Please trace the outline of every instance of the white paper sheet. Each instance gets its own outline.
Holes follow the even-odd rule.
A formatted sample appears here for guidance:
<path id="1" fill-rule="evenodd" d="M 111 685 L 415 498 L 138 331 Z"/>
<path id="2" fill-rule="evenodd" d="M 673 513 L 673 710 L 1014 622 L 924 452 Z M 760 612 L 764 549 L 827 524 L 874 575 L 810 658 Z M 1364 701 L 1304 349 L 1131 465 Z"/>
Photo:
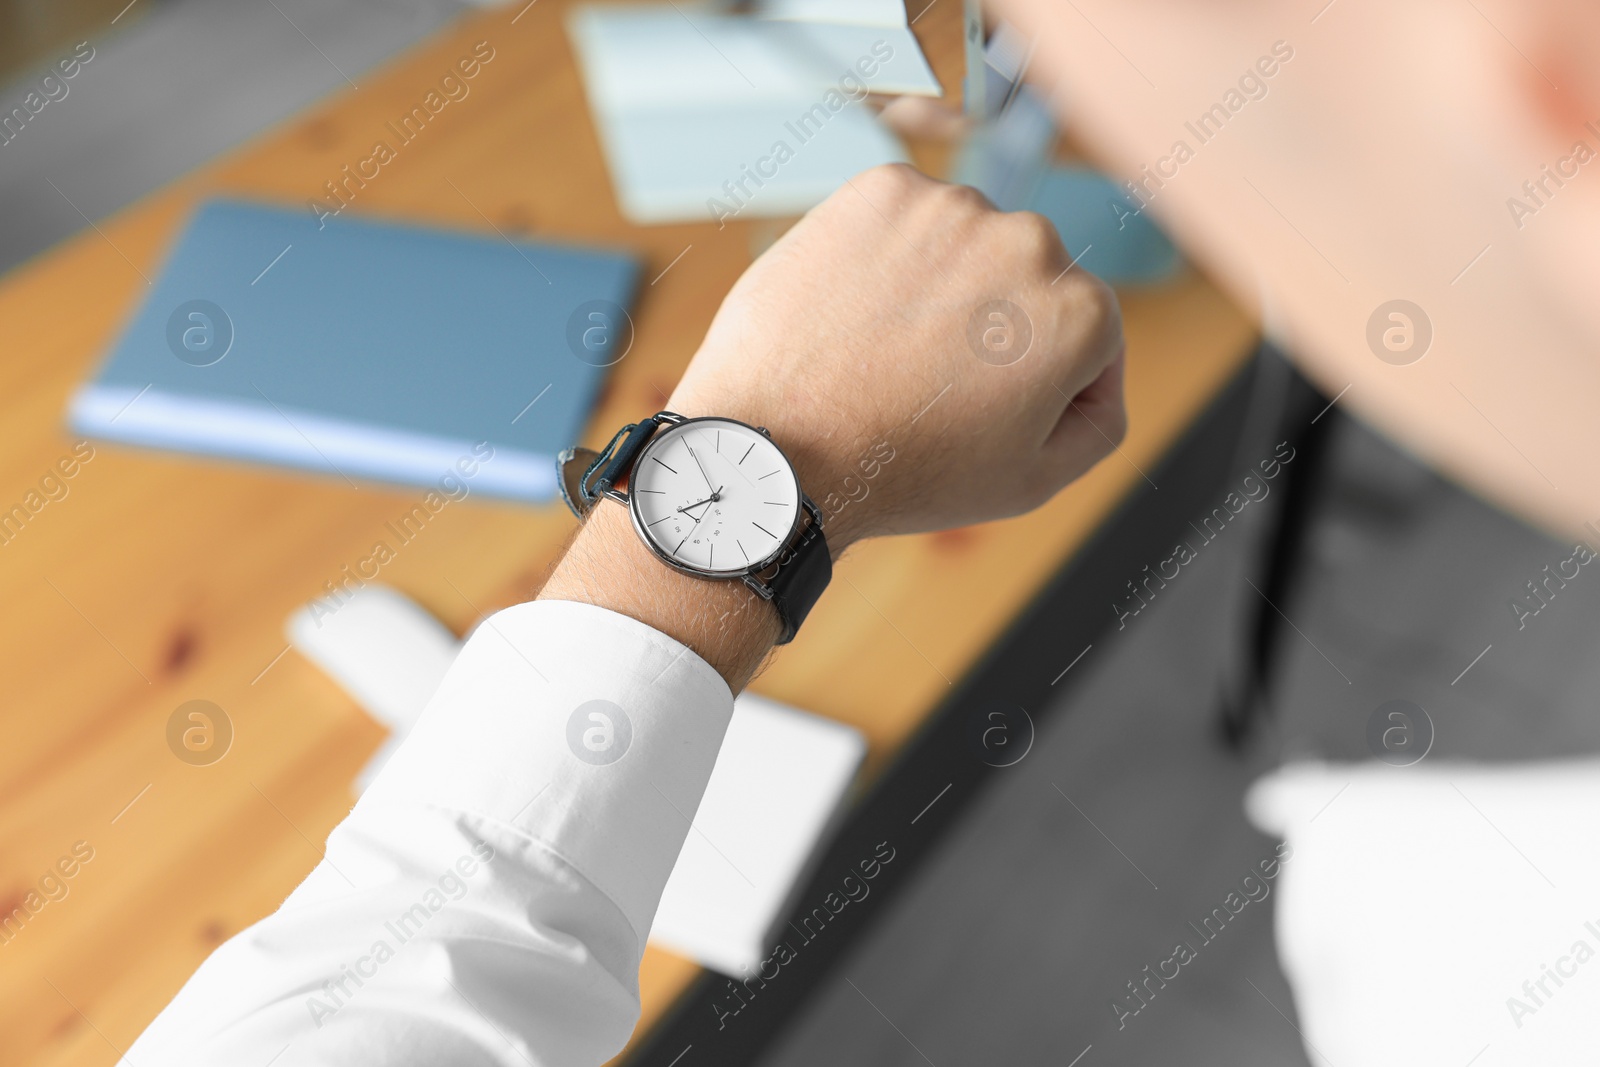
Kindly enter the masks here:
<path id="1" fill-rule="evenodd" d="M 725 741 L 688 838 L 667 883 L 650 935 L 652 941 L 724 973 L 737 976 L 754 971 L 773 949 L 773 936 L 833 821 L 865 755 L 865 738 L 852 728 L 746 693 L 737 698 Z"/>

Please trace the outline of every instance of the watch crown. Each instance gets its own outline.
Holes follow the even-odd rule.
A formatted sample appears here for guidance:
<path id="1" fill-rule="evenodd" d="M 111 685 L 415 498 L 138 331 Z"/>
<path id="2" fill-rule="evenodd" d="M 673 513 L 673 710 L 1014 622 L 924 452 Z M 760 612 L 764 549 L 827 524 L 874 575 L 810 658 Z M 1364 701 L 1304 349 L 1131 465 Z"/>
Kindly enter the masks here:
<path id="1" fill-rule="evenodd" d="M 756 429 L 759 433 L 766 437 L 770 440 L 772 435 L 766 427 L 762 426 L 757 426 Z"/>

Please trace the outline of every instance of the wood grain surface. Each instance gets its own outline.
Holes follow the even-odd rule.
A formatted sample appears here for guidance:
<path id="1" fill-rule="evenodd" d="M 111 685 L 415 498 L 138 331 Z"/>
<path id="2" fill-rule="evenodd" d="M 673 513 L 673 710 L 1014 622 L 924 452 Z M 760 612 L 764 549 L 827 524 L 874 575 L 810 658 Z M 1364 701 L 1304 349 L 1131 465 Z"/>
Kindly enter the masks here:
<path id="1" fill-rule="evenodd" d="M 350 783 L 383 733 L 321 672 L 285 648 L 284 619 L 369 548 L 421 493 L 98 444 L 48 503 L 0 548 L 1 647 L 0 917 L 10 915 L 80 841 L 93 853 L 0 948 L 0 1064 L 112 1065 L 217 943 L 273 910 L 318 860 L 325 836 L 351 806 Z M 693 352 L 723 293 L 779 227 L 769 221 L 632 228 L 618 215 L 556 0 L 473 15 L 299 118 L 77 236 L 0 282 L 0 512 L 23 500 L 75 445 L 62 426 L 65 403 L 136 309 L 178 228 L 202 198 L 219 193 L 303 206 L 481 40 L 495 50 L 465 100 L 452 104 L 361 192 L 350 210 L 486 232 L 627 246 L 646 260 L 635 349 L 616 369 L 586 435 L 596 445 L 617 425 L 657 410 Z M 1119 453 L 1037 513 L 1005 523 L 860 546 L 847 557 L 803 634 L 754 685 L 756 691 L 862 728 L 878 768 L 1035 590 L 1123 497 L 1244 359 L 1254 327 L 1205 280 L 1192 273 L 1161 289 L 1124 293 L 1133 431 Z M 559 503 L 535 509 L 470 499 L 447 506 L 381 573 L 460 633 L 485 613 L 529 598 L 575 527 Z M 219 705 L 235 732 L 226 757 L 205 767 L 183 763 L 167 748 L 167 722 L 178 705 L 199 698 Z M 961 72 L 959 5 L 945 0 L 915 26 L 944 85 L 956 88 Z M 696 972 L 689 962 L 651 948 L 640 976 L 645 1026 Z M 925 167 L 943 165 L 938 146 L 912 146 Z"/>

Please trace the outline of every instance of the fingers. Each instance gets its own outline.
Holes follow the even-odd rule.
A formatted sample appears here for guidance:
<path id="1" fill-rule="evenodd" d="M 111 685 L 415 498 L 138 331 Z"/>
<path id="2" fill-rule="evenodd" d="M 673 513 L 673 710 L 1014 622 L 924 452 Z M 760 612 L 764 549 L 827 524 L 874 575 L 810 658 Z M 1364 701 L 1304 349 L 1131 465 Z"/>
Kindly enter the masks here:
<path id="1" fill-rule="evenodd" d="M 1058 489 L 1081 475 L 1117 448 L 1126 436 L 1128 424 L 1123 391 L 1126 357 L 1120 351 L 1091 384 L 1064 402 L 1064 410 L 1041 450 L 1041 461 Z"/>
<path id="2" fill-rule="evenodd" d="M 1055 327 L 1054 344 L 1046 349 L 1044 372 L 1067 396 L 1075 396 L 1097 380 L 1122 354 L 1124 346 L 1120 308 L 1113 290 L 1098 278 L 1075 267 L 1048 286 L 1054 297 Z"/>
<path id="3" fill-rule="evenodd" d="M 1063 389 L 1060 395 L 1064 396 L 1062 412 L 1045 444 L 1046 451 L 1059 448 L 1065 435 L 1069 432 L 1073 418 L 1088 420 L 1101 430 L 1109 447 L 1120 444 L 1126 433 L 1127 423 L 1123 392 L 1125 365 L 1125 356 L 1119 353 L 1088 387 L 1068 396 Z"/>

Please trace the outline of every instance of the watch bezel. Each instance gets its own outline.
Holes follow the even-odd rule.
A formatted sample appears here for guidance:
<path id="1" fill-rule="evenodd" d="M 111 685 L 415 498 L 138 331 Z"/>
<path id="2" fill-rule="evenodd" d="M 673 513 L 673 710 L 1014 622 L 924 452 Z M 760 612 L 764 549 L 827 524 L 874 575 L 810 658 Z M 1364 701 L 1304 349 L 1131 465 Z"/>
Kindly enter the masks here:
<path id="1" fill-rule="evenodd" d="M 701 416 L 665 422 L 640 451 L 629 472 L 627 502 L 631 520 L 637 535 L 649 550 L 666 565 L 682 573 L 701 578 L 720 580 L 750 578 L 769 568 L 783 556 L 794 539 L 808 510 L 809 501 L 801 488 L 793 462 L 765 429 L 726 416 Z M 705 568 L 678 560 L 661 548 L 645 528 L 633 484 L 633 471 L 646 461 L 664 440 L 686 427 L 707 422 L 737 425 L 767 439 L 777 452 L 789 473 L 796 497 L 795 516 L 790 526 L 779 539 L 778 546 L 772 553 L 741 568 L 726 570 Z"/>

